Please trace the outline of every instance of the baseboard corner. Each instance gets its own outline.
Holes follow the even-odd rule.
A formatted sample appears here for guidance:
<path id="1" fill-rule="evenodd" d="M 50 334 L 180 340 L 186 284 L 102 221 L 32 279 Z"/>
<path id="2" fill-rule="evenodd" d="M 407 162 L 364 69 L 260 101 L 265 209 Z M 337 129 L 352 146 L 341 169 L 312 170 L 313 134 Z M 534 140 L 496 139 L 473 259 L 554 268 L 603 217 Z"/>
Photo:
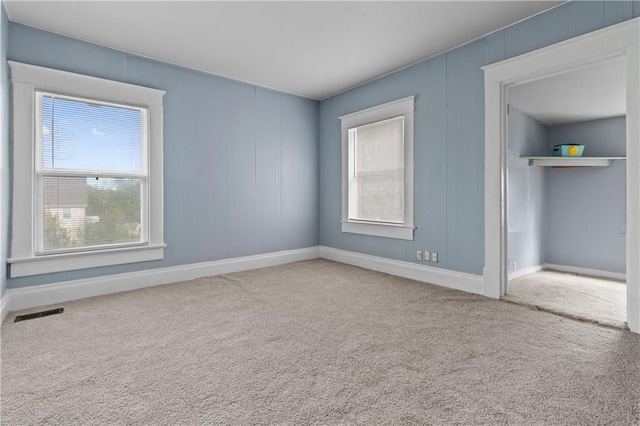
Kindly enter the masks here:
<path id="1" fill-rule="evenodd" d="M 544 265 L 537 265 L 535 266 L 529 267 L 527 268 L 512 272 L 508 274 L 508 280 L 516 279 L 523 276 L 533 273 L 543 271 L 541 270 L 545 269 Z"/>

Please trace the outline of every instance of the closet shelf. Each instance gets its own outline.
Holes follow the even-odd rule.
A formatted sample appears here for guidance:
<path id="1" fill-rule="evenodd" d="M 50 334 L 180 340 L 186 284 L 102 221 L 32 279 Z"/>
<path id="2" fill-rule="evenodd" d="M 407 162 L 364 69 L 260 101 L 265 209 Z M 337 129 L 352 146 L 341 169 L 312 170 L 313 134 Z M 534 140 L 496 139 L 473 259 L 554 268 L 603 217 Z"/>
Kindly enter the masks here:
<path id="1" fill-rule="evenodd" d="M 520 158 L 529 159 L 529 166 L 546 167 L 600 167 L 609 166 L 613 160 L 626 160 L 626 157 L 564 157 L 552 156 L 554 157 L 546 156 L 523 156 Z"/>

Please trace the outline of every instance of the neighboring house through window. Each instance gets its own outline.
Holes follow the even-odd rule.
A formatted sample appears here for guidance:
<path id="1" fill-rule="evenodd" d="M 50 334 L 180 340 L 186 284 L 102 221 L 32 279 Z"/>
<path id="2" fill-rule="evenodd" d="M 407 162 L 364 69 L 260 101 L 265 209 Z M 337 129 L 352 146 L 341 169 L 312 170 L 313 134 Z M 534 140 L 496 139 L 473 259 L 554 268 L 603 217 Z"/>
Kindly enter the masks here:
<path id="1" fill-rule="evenodd" d="M 414 97 L 409 97 L 340 117 L 342 126 L 343 185 L 342 232 L 371 235 L 409 240 L 413 240 L 414 227 L 413 222 L 413 131 Z"/>
<path id="2" fill-rule="evenodd" d="M 44 180 L 43 185 L 43 247 L 56 249 L 65 247 L 64 243 L 78 242 L 84 240 L 85 220 L 85 214 L 88 203 L 86 183 L 79 179 L 61 177 L 54 180 L 49 178 Z"/>
<path id="3" fill-rule="evenodd" d="M 10 274 L 14 277 L 119 264 L 162 259 L 164 247 L 162 232 L 162 103 L 163 91 L 9 61 L 12 73 L 14 109 L 14 172 L 12 248 Z"/>
<path id="4" fill-rule="evenodd" d="M 63 219 L 68 220 L 72 219 L 72 208 L 70 207 L 63 207 Z M 49 203 L 48 205 L 45 199 L 45 204 L 44 202 L 45 207 L 45 211 L 48 210 Z M 82 210 L 86 209 L 86 205 L 83 207 L 81 207 Z"/>

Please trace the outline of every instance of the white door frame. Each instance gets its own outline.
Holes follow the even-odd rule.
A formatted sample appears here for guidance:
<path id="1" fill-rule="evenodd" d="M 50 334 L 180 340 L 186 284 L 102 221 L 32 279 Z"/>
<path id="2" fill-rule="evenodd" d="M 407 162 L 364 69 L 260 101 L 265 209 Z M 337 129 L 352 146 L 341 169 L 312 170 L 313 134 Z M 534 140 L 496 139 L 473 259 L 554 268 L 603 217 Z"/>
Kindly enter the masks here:
<path id="1" fill-rule="evenodd" d="M 639 44 L 640 18 L 634 19 L 577 37 L 513 58 L 483 67 L 485 74 L 485 241 L 484 294 L 489 297 L 498 298 L 505 294 L 507 281 L 506 224 L 507 133 L 506 96 L 508 87 L 562 73 L 609 59 L 622 58 L 626 61 L 627 79 L 626 85 L 627 107 L 626 131 L 627 161 L 626 179 L 627 193 L 626 232 L 627 321 L 631 332 L 640 333 L 640 106 L 640 48 Z"/>

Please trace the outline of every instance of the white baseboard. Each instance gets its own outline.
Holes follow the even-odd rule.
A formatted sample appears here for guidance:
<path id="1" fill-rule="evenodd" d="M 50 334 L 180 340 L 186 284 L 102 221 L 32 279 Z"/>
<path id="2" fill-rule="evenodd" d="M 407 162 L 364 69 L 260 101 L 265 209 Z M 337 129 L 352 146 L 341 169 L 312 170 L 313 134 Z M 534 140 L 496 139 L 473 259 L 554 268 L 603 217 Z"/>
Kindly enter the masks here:
<path id="1" fill-rule="evenodd" d="M 320 257 L 402 277 L 477 294 L 483 294 L 483 276 L 443 269 L 321 246 L 307 248 L 229 259 L 141 271 L 20 288 L 8 289 L 2 299 L 0 307 L 3 320 L 9 311 L 14 311 L 86 298 L 166 284 L 208 276 L 218 275 L 312 259 Z"/>
<path id="2" fill-rule="evenodd" d="M 538 272 L 544 269 L 544 265 L 539 265 L 535 266 L 516 271 L 512 272 L 508 274 L 508 280 L 516 279 L 517 278 L 533 273 Z"/>
<path id="3" fill-rule="evenodd" d="M 626 281 L 626 274 L 592 269 L 579 267 L 560 265 L 544 263 L 546 264 L 542 265 L 543 269 L 552 269 L 558 271 L 598 277 L 607 278 Z"/>
<path id="4" fill-rule="evenodd" d="M 319 257 L 319 251 L 317 246 L 308 248 L 214 261 L 112 275 L 22 288 L 8 289 L 2 300 L 3 307 L 2 314 L 5 315 L 5 303 L 12 311 L 114 293 L 188 280 L 206 276 L 219 275 L 306 260 L 314 259 Z M 7 302 L 10 296 L 10 306 Z"/>
<path id="5" fill-rule="evenodd" d="M 320 257 L 327 259 L 360 267 L 393 275 L 459 290 L 482 295 L 483 293 L 483 277 L 479 275 L 470 274 L 396 260 L 357 253 L 323 246 L 319 246 Z"/>
<path id="6" fill-rule="evenodd" d="M 9 311 L 10 307 L 10 295 L 8 290 L 7 290 L 0 300 L 0 325 L 3 323 Z"/>
<path id="7" fill-rule="evenodd" d="M 570 266 L 545 263 L 546 264 L 539 265 L 509 273 L 508 278 L 510 280 L 514 279 L 533 273 L 549 269 L 561 272 L 572 273 L 583 275 L 599 277 L 626 281 L 626 274 L 586 268 Z"/>

